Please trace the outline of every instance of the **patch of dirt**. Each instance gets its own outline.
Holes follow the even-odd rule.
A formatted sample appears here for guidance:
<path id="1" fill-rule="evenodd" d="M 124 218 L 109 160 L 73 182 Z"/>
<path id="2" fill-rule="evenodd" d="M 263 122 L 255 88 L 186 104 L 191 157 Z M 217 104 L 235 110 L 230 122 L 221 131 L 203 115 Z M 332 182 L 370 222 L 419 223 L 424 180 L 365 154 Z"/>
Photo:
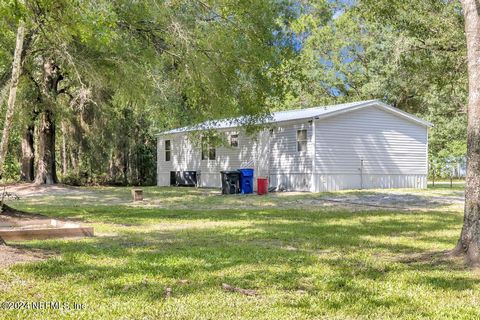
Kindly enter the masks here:
<path id="1" fill-rule="evenodd" d="M 0 230 L 5 228 L 10 229 L 21 226 L 21 224 L 29 223 L 42 224 L 43 221 L 45 221 L 45 225 L 49 225 L 51 220 L 47 217 L 39 214 L 23 212 L 24 211 L 17 210 L 4 204 L 0 208 Z"/>
<path id="2" fill-rule="evenodd" d="M 442 267 L 447 268 L 450 270 L 465 270 L 469 269 L 469 265 L 462 257 L 458 257 L 451 255 L 451 250 L 445 251 L 431 251 L 420 253 L 414 253 L 403 255 L 398 256 L 392 259 L 393 261 L 402 263 L 406 265 L 422 265 L 430 267 Z"/>
<path id="3" fill-rule="evenodd" d="M 28 249 L 20 246 L 0 245 L 0 268 L 6 268 L 14 264 L 45 260 L 54 256 L 51 252 L 49 252 L 37 249 Z"/>
<path id="4" fill-rule="evenodd" d="M 83 204 L 96 205 L 100 204 L 105 205 L 113 205 L 117 204 L 122 205 L 133 205 L 131 196 L 117 193 L 111 189 L 98 189 L 82 187 L 70 186 L 62 184 L 48 185 L 38 185 L 31 183 L 19 183 L 19 184 L 6 185 L 6 191 L 17 196 L 22 200 L 32 201 L 34 203 L 43 204 L 47 204 L 54 198 L 60 198 L 66 202 L 71 201 Z M 139 201 L 139 205 L 143 202 Z"/>
<path id="5" fill-rule="evenodd" d="M 448 205 L 463 205 L 463 193 L 461 192 L 454 196 L 434 196 L 430 195 L 426 196 L 416 194 L 400 193 L 393 193 L 380 192 L 373 194 L 360 194 L 356 195 L 352 194 L 340 194 L 333 197 L 329 196 L 316 199 L 300 199 L 295 201 L 304 205 L 317 206 L 336 206 L 341 205 L 349 207 L 354 207 L 359 206 L 364 207 L 384 209 L 398 209 L 402 210 L 421 209 L 429 209 L 436 208 Z"/>
<path id="6" fill-rule="evenodd" d="M 25 219 L 29 219 L 33 218 L 38 219 L 49 219 L 49 218 L 43 215 L 34 213 L 30 213 L 18 210 L 11 207 L 7 205 L 3 204 L 0 208 L 0 219 L 2 215 L 3 216 L 11 218 Z"/>
<path id="7" fill-rule="evenodd" d="M 61 184 L 49 185 L 38 185 L 31 183 L 19 183 L 17 184 L 12 184 L 6 186 L 7 191 L 18 195 L 21 197 L 26 197 L 53 194 L 58 195 L 62 195 L 81 194 L 85 192 L 79 187 L 75 187 Z"/>
<path id="8" fill-rule="evenodd" d="M 5 245 L 0 243 L 0 268 L 6 268 L 18 263 L 22 263 L 45 260 L 54 256 L 53 252 L 37 249 L 32 249 L 19 245 L 13 245 L 8 243 Z M 49 220 L 51 219 L 41 214 L 22 212 L 24 211 L 17 210 L 4 204 L 0 209 L 0 225 L 3 223 L 7 225 L 10 223 L 14 223 L 20 221 Z"/>

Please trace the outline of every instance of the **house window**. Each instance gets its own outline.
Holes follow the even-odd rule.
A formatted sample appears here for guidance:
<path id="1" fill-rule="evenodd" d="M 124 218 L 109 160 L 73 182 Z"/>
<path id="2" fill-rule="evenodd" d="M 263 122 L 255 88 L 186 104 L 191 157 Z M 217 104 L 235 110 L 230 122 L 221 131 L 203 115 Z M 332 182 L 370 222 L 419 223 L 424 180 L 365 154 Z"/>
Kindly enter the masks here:
<path id="1" fill-rule="evenodd" d="M 171 141 L 169 140 L 165 140 L 165 161 L 170 161 L 171 159 Z"/>
<path id="2" fill-rule="evenodd" d="M 210 160 L 215 160 L 216 158 L 216 149 L 213 147 L 209 147 L 209 153 L 208 151 L 209 159 Z"/>
<path id="3" fill-rule="evenodd" d="M 204 160 L 208 160 L 208 144 L 207 139 L 206 137 L 202 137 L 201 142 L 201 159 Z"/>
<path id="4" fill-rule="evenodd" d="M 233 147 L 238 147 L 239 143 L 238 142 L 238 134 L 234 134 L 230 135 L 230 146 Z"/>
<path id="5" fill-rule="evenodd" d="M 297 151 L 299 152 L 306 151 L 307 149 L 307 130 L 305 129 L 301 129 L 303 130 L 297 130 Z"/>
<path id="6" fill-rule="evenodd" d="M 201 159 L 204 160 L 215 160 L 216 158 L 216 150 L 214 146 L 209 145 L 208 141 L 206 137 L 202 137 L 201 144 Z"/>

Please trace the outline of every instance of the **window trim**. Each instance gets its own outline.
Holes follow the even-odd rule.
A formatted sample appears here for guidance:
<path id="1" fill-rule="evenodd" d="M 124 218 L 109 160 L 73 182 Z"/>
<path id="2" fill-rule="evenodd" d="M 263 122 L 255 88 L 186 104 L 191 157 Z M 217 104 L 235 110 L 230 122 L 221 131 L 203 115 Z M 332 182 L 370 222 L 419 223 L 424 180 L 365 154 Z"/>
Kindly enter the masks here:
<path id="1" fill-rule="evenodd" d="M 216 148 L 211 146 L 209 146 L 208 151 L 208 160 L 216 160 Z M 213 153 L 213 158 L 212 156 Z"/>
<path id="2" fill-rule="evenodd" d="M 165 162 L 170 162 L 171 160 L 171 140 L 169 139 L 164 141 L 164 146 L 165 152 L 164 156 L 165 158 Z M 167 146 L 167 141 L 168 143 L 168 149 Z"/>
<path id="3" fill-rule="evenodd" d="M 205 137 L 201 137 L 201 160 L 208 160 L 208 145 L 207 138 Z"/>
<path id="4" fill-rule="evenodd" d="M 306 129 L 297 129 L 296 139 L 297 145 L 297 152 L 302 153 L 307 151 L 308 147 L 308 130 Z M 305 139 L 301 139 L 300 141 L 299 137 L 301 132 L 305 132 Z M 303 144 L 304 144 L 305 149 L 303 150 L 301 150 L 300 145 Z"/>
<path id="5" fill-rule="evenodd" d="M 231 133 L 229 137 L 230 147 L 234 148 L 238 148 L 239 146 L 239 134 L 237 133 Z M 236 144 L 235 146 L 231 143 L 233 143 L 232 138 L 235 137 L 236 139 Z"/>
<path id="6" fill-rule="evenodd" d="M 201 140 L 201 159 L 202 161 L 207 160 L 207 161 L 212 160 L 216 160 L 216 148 L 208 143 L 208 141 L 207 137 L 202 137 Z M 213 158 L 212 156 L 213 153 Z"/>

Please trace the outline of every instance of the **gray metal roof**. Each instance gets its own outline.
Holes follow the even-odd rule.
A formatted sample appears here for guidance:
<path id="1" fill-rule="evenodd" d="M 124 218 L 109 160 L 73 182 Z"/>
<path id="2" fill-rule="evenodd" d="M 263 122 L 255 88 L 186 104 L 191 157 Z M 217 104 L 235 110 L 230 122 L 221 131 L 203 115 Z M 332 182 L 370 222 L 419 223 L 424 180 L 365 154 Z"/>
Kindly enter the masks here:
<path id="1" fill-rule="evenodd" d="M 377 106 L 422 125 L 430 127 L 434 125 L 411 114 L 405 112 L 384 103 L 379 100 L 366 100 L 368 101 L 363 101 L 341 104 L 302 109 L 275 112 L 271 114 L 271 116 L 258 123 L 261 124 L 268 124 L 307 119 L 318 119 L 327 117 L 369 106 Z M 245 118 L 240 117 L 238 118 L 226 119 L 206 121 L 197 125 L 175 129 L 159 133 L 159 135 L 174 134 L 178 133 L 214 129 L 225 129 L 238 127 L 245 123 Z"/>

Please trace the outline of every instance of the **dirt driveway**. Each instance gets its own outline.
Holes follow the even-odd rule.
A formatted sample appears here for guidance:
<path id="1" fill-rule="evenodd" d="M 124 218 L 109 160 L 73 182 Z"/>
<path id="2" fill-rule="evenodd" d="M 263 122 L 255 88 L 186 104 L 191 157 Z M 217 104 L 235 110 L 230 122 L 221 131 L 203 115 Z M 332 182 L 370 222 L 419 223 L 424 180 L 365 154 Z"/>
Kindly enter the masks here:
<path id="1" fill-rule="evenodd" d="M 274 208 L 284 209 L 293 208 L 303 208 L 307 210 L 329 207 L 346 207 L 352 209 L 383 209 L 430 210 L 451 207 L 457 209 L 463 206 L 464 200 L 464 194 L 462 188 L 447 188 L 422 190 L 406 189 L 372 190 L 356 190 L 327 193 L 310 193 L 294 192 L 272 193 L 267 196 L 247 195 L 235 195 L 223 196 L 218 189 L 167 187 L 144 187 L 144 200 L 140 202 L 132 202 L 131 188 L 125 187 L 73 187 L 64 185 L 46 186 L 36 186 L 32 184 L 17 184 L 8 186 L 6 190 L 20 196 L 20 202 L 38 205 L 44 204 L 64 206 L 127 206 L 151 208 L 200 210 Z"/>

